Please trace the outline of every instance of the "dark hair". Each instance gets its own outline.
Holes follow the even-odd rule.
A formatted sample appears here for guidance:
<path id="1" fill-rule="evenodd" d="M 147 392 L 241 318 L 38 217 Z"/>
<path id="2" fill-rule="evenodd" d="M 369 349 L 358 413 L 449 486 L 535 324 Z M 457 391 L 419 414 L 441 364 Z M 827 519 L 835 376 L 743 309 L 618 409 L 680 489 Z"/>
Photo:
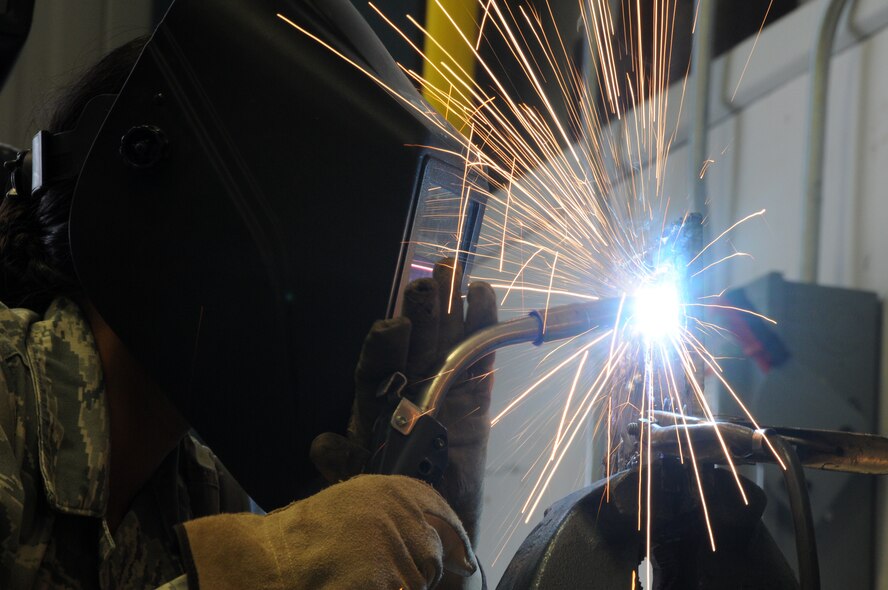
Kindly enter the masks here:
<path id="1" fill-rule="evenodd" d="M 76 181 L 56 183 L 38 198 L 28 195 L 6 196 L 0 204 L 0 301 L 10 307 L 25 307 L 41 313 L 56 296 L 76 294 L 79 287 L 70 252 L 68 225 L 71 202 Z M 67 90 L 57 105 L 47 130 L 55 133 L 73 129 L 88 101 L 98 95 L 119 93 L 148 38 L 140 37 L 112 51 L 91 68 Z"/>

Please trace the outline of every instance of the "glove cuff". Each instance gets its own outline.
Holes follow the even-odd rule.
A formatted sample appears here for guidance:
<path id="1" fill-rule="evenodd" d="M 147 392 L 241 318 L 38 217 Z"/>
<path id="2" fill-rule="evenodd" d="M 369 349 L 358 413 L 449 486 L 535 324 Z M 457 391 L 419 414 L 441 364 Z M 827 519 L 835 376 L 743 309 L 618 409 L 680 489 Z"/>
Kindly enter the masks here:
<path id="1" fill-rule="evenodd" d="M 245 513 L 241 514 L 224 514 L 197 519 L 177 525 L 176 532 L 179 540 L 184 567 L 188 578 L 189 588 L 195 589 L 202 588 L 228 590 L 248 588 L 283 589 L 274 548 L 281 541 L 273 538 L 266 526 L 265 517 Z"/>

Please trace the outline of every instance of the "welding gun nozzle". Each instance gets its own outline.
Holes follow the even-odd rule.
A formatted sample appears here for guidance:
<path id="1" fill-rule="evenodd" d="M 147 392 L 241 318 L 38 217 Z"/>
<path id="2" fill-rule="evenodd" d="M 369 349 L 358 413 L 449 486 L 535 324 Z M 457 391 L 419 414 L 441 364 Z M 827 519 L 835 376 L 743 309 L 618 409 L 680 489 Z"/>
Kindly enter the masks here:
<path id="1" fill-rule="evenodd" d="M 621 299 L 613 298 L 573 304 L 533 311 L 527 316 L 499 323 L 477 332 L 455 347 L 447 357 L 439 372 L 417 399 L 416 404 L 420 412 L 435 415 L 448 390 L 462 375 L 466 369 L 483 357 L 500 348 L 514 344 L 527 343 L 539 344 L 574 337 L 598 329 L 609 329 L 614 326 L 620 313 Z"/>
<path id="2" fill-rule="evenodd" d="M 535 310 L 529 314 L 539 322 L 538 338 L 532 342 L 537 345 L 547 342 L 560 340 L 577 336 L 598 329 L 611 329 L 615 324 L 620 311 L 621 298 L 608 298 L 588 302 L 564 305 L 544 310 Z"/>

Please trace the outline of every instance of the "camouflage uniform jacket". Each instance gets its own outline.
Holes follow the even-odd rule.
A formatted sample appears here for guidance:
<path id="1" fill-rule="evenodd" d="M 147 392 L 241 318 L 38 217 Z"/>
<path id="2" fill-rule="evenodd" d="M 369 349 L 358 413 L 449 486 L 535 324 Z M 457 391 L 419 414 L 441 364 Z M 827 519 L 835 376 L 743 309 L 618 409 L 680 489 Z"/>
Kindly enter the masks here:
<path id="1" fill-rule="evenodd" d="M 100 362 L 90 328 L 76 304 L 62 297 L 53 302 L 42 319 L 31 311 L 0 306 L 0 588 L 7 590 L 31 588 L 153 588 L 177 578 L 182 585 L 184 571 L 173 526 L 188 519 L 211 514 L 250 510 L 249 499 L 209 450 L 188 436 L 168 457 L 137 496 L 113 536 L 103 519 L 108 499 L 108 477 L 109 421 Z"/>

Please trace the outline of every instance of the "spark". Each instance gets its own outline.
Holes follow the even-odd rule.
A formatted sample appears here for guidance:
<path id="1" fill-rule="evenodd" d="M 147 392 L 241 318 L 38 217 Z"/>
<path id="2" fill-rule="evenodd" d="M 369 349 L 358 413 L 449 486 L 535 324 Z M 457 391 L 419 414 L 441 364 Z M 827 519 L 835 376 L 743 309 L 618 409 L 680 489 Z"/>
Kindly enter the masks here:
<path id="1" fill-rule="evenodd" d="M 610 335 L 610 330 L 588 343 L 583 345 L 580 350 L 573 354 L 543 376 L 521 394 L 517 396 L 498 414 L 491 420 L 491 426 L 495 425 L 506 415 L 541 385 L 547 382 L 549 378 L 559 373 L 561 369 L 581 354 L 588 350 Z"/>
<path id="2" fill-rule="evenodd" d="M 708 265 L 702 269 L 696 272 L 690 276 L 695 277 L 714 267 L 727 261 L 728 260 L 739 257 L 744 257 L 753 258 L 750 254 L 742 252 L 735 252 L 722 258 Z"/>
<path id="3" fill-rule="evenodd" d="M 572 399 L 576 389 L 579 380 L 583 373 L 583 369 L 588 358 L 589 350 L 585 351 L 578 367 L 567 398 L 555 438 L 555 442 L 550 460 L 554 460 L 558 446 L 562 440 L 562 434 L 570 405 Z"/>
<path id="4" fill-rule="evenodd" d="M 744 223 L 756 217 L 762 216 L 766 213 L 766 209 L 762 209 L 754 213 L 750 214 L 734 223 L 727 229 L 722 232 L 714 239 L 705 246 L 700 251 L 687 265 L 689 266 L 695 262 L 705 252 L 722 238 Z"/>
<path id="5" fill-rule="evenodd" d="M 767 316 L 748 309 L 733 306 L 718 304 L 687 303 L 683 305 L 686 307 L 698 307 L 713 308 L 729 310 L 754 316 L 767 322 L 773 325 L 777 325 L 777 321 Z"/>
<path id="6" fill-rule="evenodd" d="M 695 475 L 696 482 L 701 501 L 701 505 L 704 512 L 704 519 L 709 537 L 712 551 L 716 552 L 716 544 L 714 534 L 709 517 L 708 507 L 705 498 L 705 494 L 702 485 L 702 480 L 700 477 L 694 449 L 690 436 L 690 432 L 687 428 L 687 421 L 681 405 L 678 406 L 687 439 L 688 448 L 691 456 L 691 462 Z M 668 374 L 673 385 L 677 391 L 677 386 L 671 365 L 666 364 Z"/>
<path id="7" fill-rule="evenodd" d="M 558 457 L 548 469 L 548 473 L 544 470 L 530 494 L 529 499 L 533 499 L 532 505 L 524 511 L 526 515 L 525 523 L 529 522 L 544 495 L 546 489 L 550 483 L 566 453 L 577 434 L 581 431 L 582 424 L 585 423 L 608 381 L 603 380 L 597 388 L 594 383 L 582 401 L 576 415 L 582 414 L 573 429 L 568 440 Z"/>
<path id="8" fill-rule="evenodd" d="M 713 372 L 751 422 L 750 412 L 724 378 L 717 358 L 704 348 L 703 333 L 719 333 L 720 327 L 688 311 L 717 308 L 752 314 L 774 324 L 770 318 L 688 293 L 682 286 L 716 266 L 749 254 L 734 252 L 713 262 L 702 256 L 743 223 L 765 214 L 765 209 L 742 218 L 696 252 L 676 253 L 689 217 L 681 216 L 674 235 L 669 234 L 672 203 L 664 188 L 669 154 L 679 122 L 670 120 L 669 91 L 677 0 L 621 0 L 619 8 L 602 0 L 577 0 L 585 35 L 585 52 L 596 62 L 584 77 L 560 31 L 547 32 L 545 18 L 555 18 L 548 0 L 541 11 L 496 0 L 477 0 L 477 30 L 464 31 L 439 0 L 434 1 L 457 46 L 446 47 L 412 16 L 406 19 L 425 41 L 418 44 L 371 3 L 371 7 L 434 74 L 434 81 L 405 67 L 401 69 L 423 94 L 441 103 L 446 119 L 415 96 L 401 95 L 374 72 L 281 14 L 279 18 L 356 68 L 452 143 L 449 147 L 413 146 L 461 163 L 461 187 L 448 212 L 429 212 L 436 223 L 456 214 L 451 230 L 441 230 L 440 243 L 414 242 L 425 254 L 460 258 L 468 206 L 476 195 L 486 199 L 488 232 L 476 247 L 472 280 L 485 280 L 502 292 L 501 308 L 515 291 L 523 311 L 530 300 L 541 303 L 544 333 L 550 305 L 563 298 L 592 301 L 607 297 L 621 299 L 614 328 L 592 330 L 546 352 L 529 387 L 508 399 L 490 421 L 498 426 L 534 394 L 549 403 L 545 428 L 535 428 L 532 420 L 517 430 L 515 452 L 533 438 L 547 443 L 525 474 L 530 488 L 512 521 L 530 523 L 577 436 L 592 424 L 594 412 L 605 425 L 605 501 L 611 501 L 610 479 L 627 468 L 627 453 L 638 461 L 638 530 L 645 530 L 646 571 L 632 572 L 633 588 L 637 573 L 651 581 L 653 438 L 658 406 L 672 408 L 674 426 L 684 426 L 684 443 L 677 428 L 676 441 L 682 465 L 688 457 L 713 552 L 717 544 L 687 419 L 697 414 L 715 422 L 701 384 L 704 369 Z M 716 425 L 713 430 L 744 502 L 748 501 L 729 449 Z M 639 425 L 636 443 L 621 440 L 628 422 Z M 517 96 L 512 77 L 521 77 L 532 97 Z M 506 45 L 502 55 L 487 56 L 493 39 Z M 474 67 L 465 67 L 455 55 L 472 55 Z M 460 288 L 452 272 L 450 303 Z M 700 177 L 710 172 L 714 160 L 705 160 Z M 557 381 L 570 370 L 569 384 Z M 685 101 L 683 80 L 679 114 Z M 484 83 L 471 70 L 484 74 Z"/>
<path id="9" fill-rule="evenodd" d="M 524 287 L 516 287 L 513 285 L 508 285 L 496 283 L 490 283 L 490 286 L 495 289 L 503 289 L 529 292 L 544 293 L 554 295 L 564 295 L 584 300 L 590 301 L 599 300 L 600 297 L 585 294 L 577 292 L 555 289 L 541 288 L 522 286 Z M 505 296 L 503 300 L 505 302 Z"/>
<path id="10" fill-rule="evenodd" d="M 524 277 L 523 272 L 536 256 L 544 250 L 540 248 L 524 262 L 519 270 L 515 275 L 508 287 L 500 303 L 501 306 L 504 305 L 509 294 L 513 288 L 519 277 Z M 526 290 L 529 288 L 523 287 L 521 290 Z"/>
<path id="11" fill-rule="evenodd" d="M 717 162 L 712 159 L 708 159 L 704 161 L 699 174 L 699 178 L 702 180 L 710 167 Z"/>
<path id="12" fill-rule="evenodd" d="M 552 292 L 552 284 L 554 280 L 555 275 L 555 271 L 557 264 L 559 252 L 556 252 L 554 260 L 552 266 L 552 272 L 550 277 L 549 286 L 547 290 L 547 295 L 545 308 L 543 322 L 542 333 L 546 334 L 548 316 L 549 304 Z"/>
<path id="13" fill-rule="evenodd" d="M 751 49 L 731 97 L 730 102 L 733 103 L 737 94 L 755 51 L 762 32 L 764 28 L 771 10 L 773 6 L 774 0 L 770 0 L 761 24 L 756 35 Z"/>
<path id="14" fill-rule="evenodd" d="M 511 169 L 508 182 L 505 216 L 503 223 L 499 272 L 502 272 L 503 268 L 503 261 L 505 257 L 506 236 L 507 234 L 509 210 L 511 203 L 511 195 L 515 171 L 516 158 L 513 158 Z"/>

